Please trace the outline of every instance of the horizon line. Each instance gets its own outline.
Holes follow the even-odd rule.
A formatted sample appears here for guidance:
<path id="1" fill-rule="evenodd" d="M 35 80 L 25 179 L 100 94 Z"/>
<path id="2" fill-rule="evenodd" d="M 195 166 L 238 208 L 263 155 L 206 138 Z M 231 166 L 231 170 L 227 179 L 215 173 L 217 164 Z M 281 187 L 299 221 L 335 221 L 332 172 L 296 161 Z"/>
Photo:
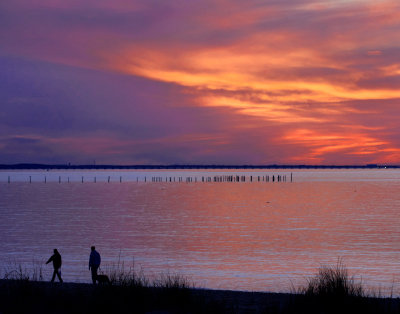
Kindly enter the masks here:
<path id="1" fill-rule="evenodd" d="M 234 165 L 214 164 L 156 164 L 152 165 L 148 164 L 124 165 L 112 164 L 73 164 L 69 163 L 65 164 L 53 164 L 31 163 L 19 163 L 15 164 L 0 164 L 0 170 L 13 170 L 17 169 L 21 170 L 44 169 L 308 169 L 352 169 L 350 168 L 359 169 L 375 169 L 396 168 L 400 168 L 400 165 L 376 164 L 354 165 L 349 164 L 347 165 L 319 165 L 297 164 L 238 164 Z"/>

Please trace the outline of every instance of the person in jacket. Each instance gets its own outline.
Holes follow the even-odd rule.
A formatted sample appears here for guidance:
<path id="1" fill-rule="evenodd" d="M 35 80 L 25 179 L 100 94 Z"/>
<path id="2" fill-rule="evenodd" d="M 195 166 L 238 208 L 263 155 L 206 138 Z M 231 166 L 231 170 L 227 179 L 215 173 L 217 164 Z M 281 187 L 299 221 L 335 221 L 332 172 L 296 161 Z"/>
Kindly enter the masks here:
<path id="1" fill-rule="evenodd" d="M 96 284 L 97 275 L 97 271 L 99 267 L 101 262 L 101 258 L 99 253 L 95 250 L 95 246 L 91 246 L 91 251 L 89 259 L 89 270 L 91 270 L 91 272 L 93 284 Z"/>
<path id="2" fill-rule="evenodd" d="M 53 262 L 53 266 L 54 270 L 51 282 L 54 282 L 56 275 L 61 283 L 63 282 L 62 278 L 61 277 L 61 271 L 62 259 L 60 254 L 57 249 L 54 249 L 54 253 L 49 259 L 46 263 L 47 264 L 51 262 Z"/>

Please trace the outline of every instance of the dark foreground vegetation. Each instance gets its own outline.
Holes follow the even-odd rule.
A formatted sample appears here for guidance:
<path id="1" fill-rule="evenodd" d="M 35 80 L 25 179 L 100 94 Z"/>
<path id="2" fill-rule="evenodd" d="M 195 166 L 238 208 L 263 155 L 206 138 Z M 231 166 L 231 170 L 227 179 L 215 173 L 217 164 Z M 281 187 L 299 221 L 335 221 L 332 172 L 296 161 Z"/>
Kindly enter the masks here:
<path id="1" fill-rule="evenodd" d="M 379 291 L 366 291 L 361 282 L 357 282 L 354 277 L 350 276 L 342 261 L 338 260 L 337 266 L 322 266 L 315 277 L 308 279 L 306 286 L 292 289 L 296 294 L 296 301 L 290 304 L 290 313 L 400 313 L 400 299 L 391 297 L 381 297 Z"/>
<path id="2" fill-rule="evenodd" d="M 132 272 L 126 273 L 114 270 L 108 273 L 112 284 L 97 285 L 72 283 L 48 283 L 40 281 L 34 281 L 28 276 L 15 276 L 11 279 L 0 280 L 0 313 L 138 313 L 273 313 L 400 313 L 400 300 L 393 298 L 381 298 L 368 295 L 360 283 L 355 282 L 354 278 L 349 276 L 345 267 L 339 262 L 335 267 L 322 267 L 314 278 L 309 279 L 307 284 L 303 287 L 293 289 L 292 293 L 270 293 L 208 290 L 195 288 L 188 280 L 178 275 L 164 275 L 153 281 L 146 279 L 143 275 Z M 22 275 L 17 270 L 14 275 Z"/>

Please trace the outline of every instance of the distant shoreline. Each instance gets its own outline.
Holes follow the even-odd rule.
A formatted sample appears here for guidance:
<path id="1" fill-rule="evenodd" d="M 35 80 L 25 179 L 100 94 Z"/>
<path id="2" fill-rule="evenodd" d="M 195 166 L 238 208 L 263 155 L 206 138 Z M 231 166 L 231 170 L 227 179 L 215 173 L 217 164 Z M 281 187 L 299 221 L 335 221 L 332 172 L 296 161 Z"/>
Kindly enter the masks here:
<path id="1" fill-rule="evenodd" d="M 126 165 L 84 165 L 62 164 L 47 164 L 25 163 L 21 163 L 17 164 L 0 164 L 0 170 L 45 170 L 49 169 L 66 170 L 139 170 L 182 170 L 186 169 L 193 170 L 224 169 L 242 169 L 246 170 L 259 169 L 399 169 L 400 165 L 382 165 L 378 164 L 356 165 L 274 165 L 204 165 Z"/>

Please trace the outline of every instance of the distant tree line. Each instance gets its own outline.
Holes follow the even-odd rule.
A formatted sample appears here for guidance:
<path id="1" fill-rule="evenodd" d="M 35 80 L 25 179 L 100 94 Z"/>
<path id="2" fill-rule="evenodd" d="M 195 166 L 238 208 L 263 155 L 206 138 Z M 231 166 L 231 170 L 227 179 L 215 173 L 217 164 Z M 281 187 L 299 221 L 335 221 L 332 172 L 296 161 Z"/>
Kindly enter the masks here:
<path id="1" fill-rule="evenodd" d="M 400 165 L 380 165 L 376 164 L 358 165 L 279 165 L 275 164 L 269 165 L 177 165 L 102 165 L 82 165 L 60 164 L 43 164 L 21 163 L 19 164 L 4 164 L 0 165 L 0 170 L 32 170 L 36 169 L 49 170 L 60 169 L 67 170 L 69 169 L 74 170 L 78 169 L 85 170 L 85 169 L 90 170 L 96 169 L 100 170 L 119 169 L 149 170 L 160 169 L 168 169 L 172 170 L 183 169 L 369 169 L 400 168 Z"/>

